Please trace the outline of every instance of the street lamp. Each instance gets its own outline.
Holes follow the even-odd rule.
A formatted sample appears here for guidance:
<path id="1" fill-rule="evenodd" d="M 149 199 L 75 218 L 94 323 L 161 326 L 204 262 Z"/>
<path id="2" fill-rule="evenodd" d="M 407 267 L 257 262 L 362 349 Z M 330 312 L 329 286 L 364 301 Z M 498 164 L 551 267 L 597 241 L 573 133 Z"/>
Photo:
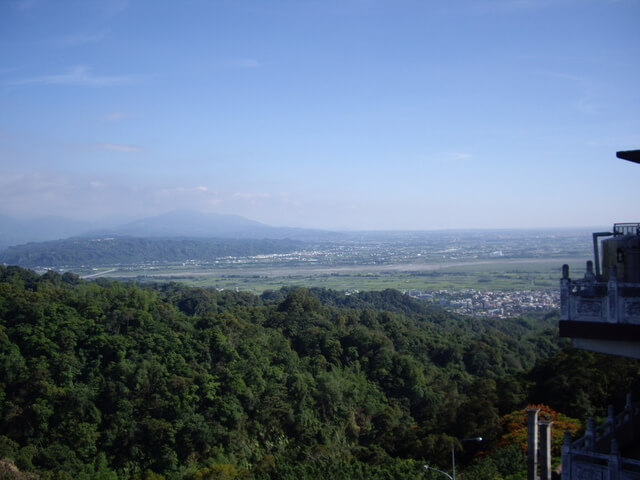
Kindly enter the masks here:
<path id="1" fill-rule="evenodd" d="M 453 473 L 452 480 L 456 480 L 455 459 L 455 444 L 456 443 L 452 444 L 452 467 Z M 480 442 L 484 439 L 481 437 L 472 437 L 474 438 L 469 438 L 460 440 L 460 442 Z"/>
<path id="2" fill-rule="evenodd" d="M 447 473 L 443 471 L 427 465 L 424 465 L 424 469 L 427 470 L 432 470 L 442 474 L 446 476 L 451 480 L 453 480 L 453 477 Z"/>
<path id="3" fill-rule="evenodd" d="M 452 460 L 452 475 L 438 469 L 431 467 L 427 465 L 423 465 L 425 470 L 432 470 L 443 474 L 447 476 L 451 480 L 456 480 L 455 459 L 455 443 L 453 443 L 451 448 Z M 460 442 L 479 442 L 483 441 L 483 437 L 472 437 L 474 438 L 461 439 Z"/>

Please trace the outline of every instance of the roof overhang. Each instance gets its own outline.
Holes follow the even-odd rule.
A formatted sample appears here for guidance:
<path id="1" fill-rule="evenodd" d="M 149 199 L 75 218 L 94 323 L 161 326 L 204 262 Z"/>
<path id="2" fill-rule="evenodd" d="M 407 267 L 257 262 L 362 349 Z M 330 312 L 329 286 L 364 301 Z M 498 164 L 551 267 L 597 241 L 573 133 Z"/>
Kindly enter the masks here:
<path id="1" fill-rule="evenodd" d="M 572 339 L 572 343 L 574 347 L 581 349 L 614 355 L 640 359 L 640 325 L 634 324 L 616 324 L 600 322 L 574 321 L 559 321 L 559 333 L 561 337 L 568 337 Z"/>
<path id="2" fill-rule="evenodd" d="M 640 150 L 630 150 L 628 151 L 620 151 L 615 154 L 619 158 L 640 164 Z"/>
<path id="3" fill-rule="evenodd" d="M 560 320 L 559 323 L 559 333 L 560 337 L 599 339 L 605 340 L 638 342 L 640 349 L 640 325 L 632 324 L 595 322 L 590 321 Z"/>

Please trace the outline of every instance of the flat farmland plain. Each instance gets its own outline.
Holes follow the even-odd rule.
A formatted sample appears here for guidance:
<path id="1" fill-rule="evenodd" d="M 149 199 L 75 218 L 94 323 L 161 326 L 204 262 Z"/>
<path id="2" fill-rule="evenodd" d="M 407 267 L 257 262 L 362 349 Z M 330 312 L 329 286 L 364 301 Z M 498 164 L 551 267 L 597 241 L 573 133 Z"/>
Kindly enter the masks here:
<path id="1" fill-rule="evenodd" d="M 563 263 L 569 264 L 573 277 L 584 274 L 585 262 L 592 257 L 591 234 L 586 230 L 552 231 L 508 231 L 430 232 L 377 232 L 348 234 L 343 242 L 309 244 L 307 248 L 284 254 L 194 259 L 176 264 L 104 265 L 74 270 L 86 278 L 107 277 L 145 282 L 180 281 L 190 285 L 247 291 L 256 293 L 288 286 L 321 287 L 345 291 L 380 290 L 390 288 L 406 291 L 424 292 L 438 290 L 534 290 L 557 289 Z"/>

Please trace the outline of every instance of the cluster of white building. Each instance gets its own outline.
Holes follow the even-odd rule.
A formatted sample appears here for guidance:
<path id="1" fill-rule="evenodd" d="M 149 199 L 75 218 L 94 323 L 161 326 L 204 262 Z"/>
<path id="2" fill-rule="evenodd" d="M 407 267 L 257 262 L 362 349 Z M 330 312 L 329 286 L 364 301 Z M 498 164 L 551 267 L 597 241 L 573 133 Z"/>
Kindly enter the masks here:
<path id="1" fill-rule="evenodd" d="M 457 313 L 479 316 L 488 316 L 502 318 L 517 316 L 529 312 L 547 311 L 559 308 L 560 297 L 557 289 L 549 290 L 514 291 L 483 291 L 471 289 L 457 290 L 450 290 L 442 289 L 428 292 L 416 291 L 407 291 L 406 293 L 412 296 L 433 301 L 444 307 Z"/>

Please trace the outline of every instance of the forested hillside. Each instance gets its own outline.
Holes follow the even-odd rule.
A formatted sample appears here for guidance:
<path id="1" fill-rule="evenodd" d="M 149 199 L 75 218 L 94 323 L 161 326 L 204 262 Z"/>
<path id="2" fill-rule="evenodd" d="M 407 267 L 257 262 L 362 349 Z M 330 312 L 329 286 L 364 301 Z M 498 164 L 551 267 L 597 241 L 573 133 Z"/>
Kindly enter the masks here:
<path id="1" fill-rule="evenodd" d="M 110 238 L 74 238 L 46 242 L 32 243 L 10 247 L 0 253 L 0 262 L 28 267 L 47 266 L 92 266 L 126 264 L 124 265 L 158 262 L 164 263 L 181 262 L 189 260 L 209 261 L 219 257 L 232 256 L 246 256 L 266 254 L 288 253 L 303 247 L 303 242 L 291 240 L 251 239 L 227 239 L 215 238 L 209 239 L 112 237 Z"/>
<path id="2" fill-rule="evenodd" d="M 460 453 L 461 466 L 470 462 L 474 453 L 485 451 L 468 469 L 466 479 L 499 478 L 523 467 L 522 451 L 501 441 L 505 434 L 500 418 L 533 401 L 550 404 L 570 415 L 599 414 L 614 393 L 638 390 L 638 362 L 618 360 L 612 373 L 596 355 L 561 349 L 553 317 L 506 320 L 473 319 L 451 315 L 393 291 L 345 295 L 326 290 L 285 289 L 260 295 L 186 287 L 175 283 L 142 287 L 132 283 L 80 281 L 74 274 L 36 273 L 16 267 L 0 267 L 0 457 L 11 461 L 23 472 L 33 472 L 43 479 L 198 479 L 411 478 L 427 474 L 420 470 L 423 464 L 448 466 L 454 438 L 484 436 L 484 443 Z M 566 368 L 580 364 L 589 370 L 589 385 L 553 367 L 559 362 Z"/>

